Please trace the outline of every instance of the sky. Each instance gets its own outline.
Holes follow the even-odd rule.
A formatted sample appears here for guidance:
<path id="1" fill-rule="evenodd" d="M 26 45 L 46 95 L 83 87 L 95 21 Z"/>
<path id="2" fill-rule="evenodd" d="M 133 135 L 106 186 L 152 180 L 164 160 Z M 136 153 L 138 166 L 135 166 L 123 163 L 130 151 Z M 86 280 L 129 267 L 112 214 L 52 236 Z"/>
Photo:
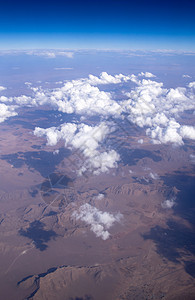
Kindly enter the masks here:
<path id="1" fill-rule="evenodd" d="M 194 16 L 195 8 L 195 2 L 191 0 L 181 1 L 153 1 L 149 0 L 145 1 L 117 0 L 98 0 L 89 1 L 85 0 L 59 1 L 39 1 L 35 0 L 31 1 L 13 1 L 8 0 L 1 2 L 0 17 L 0 49 L 36 49 L 40 48 L 77 49 L 144 49 L 148 50 L 159 49 L 170 49 L 191 51 L 195 50 L 195 20 Z"/>

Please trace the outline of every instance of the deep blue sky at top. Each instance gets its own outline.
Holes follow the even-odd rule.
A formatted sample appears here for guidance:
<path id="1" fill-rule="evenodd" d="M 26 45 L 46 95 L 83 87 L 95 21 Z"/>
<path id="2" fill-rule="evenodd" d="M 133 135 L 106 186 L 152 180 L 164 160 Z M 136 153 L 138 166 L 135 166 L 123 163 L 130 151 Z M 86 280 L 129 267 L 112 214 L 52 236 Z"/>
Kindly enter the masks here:
<path id="1" fill-rule="evenodd" d="M 22 1 L 18 0 L 3 0 L 0 4 L 0 49 L 18 49 L 41 48 L 64 48 L 75 49 L 84 48 L 117 49 L 172 49 L 195 50 L 195 1 L 191 0 L 180 1 L 140 0 L 130 1 L 132 0 L 93 0 L 89 1 L 85 0 L 54 1 L 28 0 Z"/>

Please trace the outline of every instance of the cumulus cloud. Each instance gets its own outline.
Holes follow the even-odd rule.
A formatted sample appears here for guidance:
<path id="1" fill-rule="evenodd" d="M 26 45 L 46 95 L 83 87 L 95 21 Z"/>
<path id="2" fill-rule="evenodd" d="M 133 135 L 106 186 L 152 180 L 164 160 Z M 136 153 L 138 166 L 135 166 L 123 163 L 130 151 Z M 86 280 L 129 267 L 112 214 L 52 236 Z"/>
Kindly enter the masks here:
<path id="1" fill-rule="evenodd" d="M 54 108 L 64 113 L 74 113 L 88 115 L 101 115 L 105 116 L 110 115 L 114 115 L 119 116 L 122 110 L 120 105 L 115 101 L 112 98 L 110 93 L 102 91 L 94 85 L 102 83 L 107 84 L 115 81 L 118 82 L 122 79 L 117 78 L 117 74 L 115 77 L 111 76 L 106 73 L 104 74 L 102 73 L 99 78 L 91 75 L 91 77 L 82 79 L 69 81 L 64 83 L 62 87 L 51 90 L 44 90 L 40 87 L 39 89 L 31 87 L 31 91 L 32 89 L 34 93 L 33 101 L 29 99 L 29 103 L 32 105 L 41 105 L 48 104 Z M 120 78 L 122 75 L 118 75 Z"/>
<path id="2" fill-rule="evenodd" d="M 0 96 L 0 102 L 2 102 L 8 104 L 12 103 L 13 104 L 19 108 L 20 107 L 34 107 L 38 106 L 38 104 L 36 100 L 36 99 L 33 98 L 29 96 L 23 95 L 19 96 L 13 97 Z"/>
<path id="3" fill-rule="evenodd" d="M 195 140 L 195 127 L 191 126 L 188 126 L 184 125 L 186 126 L 182 126 L 180 130 L 180 133 L 183 138 L 185 138 Z"/>
<path id="4" fill-rule="evenodd" d="M 0 92 L 7 89 L 5 88 L 7 87 L 1 86 L 0 86 Z"/>
<path id="5" fill-rule="evenodd" d="M 159 126 L 158 126 L 154 128 L 148 128 L 146 131 L 147 134 L 152 138 L 154 143 L 173 143 L 179 145 L 183 145 L 183 143 L 182 136 L 179 134 L 178 129 L 180 128 L 180 124 L 175 121 L 176 120 L 172 120 L 166 125 L 168 126 L 163 128 Z"/>
<path id="6" fill-rule="evenodd" d="M 62 86 L 52 89 L 44 89 L 41 87 L 35 87 L 29 84 L 26 85 L 32 90 L 33 96 L 29 96 L 23 95 L 15 97 L 10 97 L 0 96 L 0 102 L 2 103 L 29 107 L 33 106 L 48 105 L 54 109 L 64 113 L 70 114 L 75 113 L 81 115 L 82 117 L 98 115 L 102 117 L 112 116 L 119 119 L 123 114 L 127 115 L 130 121 L 140 127 L 145 128 L 147 134 L 151 139 L 153 143 L 173 143 L 179 145 L 184 143 L 183 139 L 194 139 L 194 128 L 183 124 L 181 125 L 178 120 L 181 114 L 186 110 L 191 110 L 195 108 L 195 101 L 193 90 L 195 86 L 195 82 L 190 82 L 186 88 L 180 87 L 167 89 L 163 87 L 163 83 L 150 80 L 154 75 L 148 72 L 140 72 L 137 76 L 133 74 L 127 76 L 122 74 L 112 75 L 102 72 L 99 76 L 89 75 L 88 77 L 70 81 L 66 81 Z M 124 95 L 129 99 L 118 101 L 114 100 L 111 93 L 102 91 L 99 85 L 112 84 L 120 84 L 130 81 L 137 85 L 129 92 Z M 117 158 L 115 152 L 111 152 L 109 157 L 113 157 L 112 161 Z M 102 154 L 102 160 L 107 160 L 107 153 Z M 94 159 L 94 165 L 101 164 Z M 140 144 L 143 141 L 139 140 Z"/>
<path id="7" fill-rule="evenodd" d="M 168 89 L 163 88 L 163 83 L 144 79 L 140 81 L 137 81 L 137 87 L 126 95 L 130 98 L 122 102 L 123 109 L 129 116 L 128 118 L 134 123 L 140 127 L 146 128 L 146 134 L 149 135 L 154 143 L 172 143 L 182 145 L 184 137 L 193 138 L 193 128 L 182 127 L 176 119 L 178 118 L 179 114 L 186 110 L 195 108 L 194 94 L 191 91 L 181 87 Z M 192 85 L 188 86 L 192 88 Z"/>
<path id="8" fill-rule="evenodd" d="M 35 128 L 34 133 L 36 136 L 41 137 L 45 136 L 47 140 L 47 145 L 53 146 L 57 144 L 60 139 L 65 140 L 65 146 L 69 147 L 72 149 L 79 149 L 85 157 L 85 160 L 82 166 L 78 172 L 81 176 L 85 171 L 90 171 L 97 175 L 103 172 L 108 172 L 110 168 L 113 168 L 117 166 L 117 162 L 120 158 L 119 154 L 114 150 L 101 152 L 100 145 L 101 143 L 113 129 L 104 122 L 103 122 L 96 126 L 90 126 L 83 123 L 80 124 L 66 123 L 57 128 L 53 127 L 45 129 L 37 127 Z"/>
<path id="9" fill-rule="evenodd" d="M 159 179 L 159 178 L 158 174 L 154 172 L 150 172 L 149 176 L 153 179 L 155 180 Z"/>
<path id="10" fill-rule="evenodd" d="M 171 198 L 173 199 L 166 200 L 161 203 L 162 208 L 167 209 L 171 209 L 175 204 L 175 198 Z"/>
<path id="11" fill-rule="evenodd" d="M 195 80 L 194 82 L 190 82 L 188 85 L 189 88 L 195 88 Z"/>
<path id="12" fill-rule="evenodd" d="M 104 194 L 100 193 L 98 195 L 94 197 L 94 199 L 99 200 L 105 199 L 104 198 Z"/>
<path id="13" fill-rule="evenodd" d="M 107 84 L 117 84 L 122 82 L 122 81 L 126 82 L 130 80 L 131 80 L 131 78 L 130 76 L 126 76 L 122 74 L 117 75 L 113 76 L 106 73 L 108 72 L 102 72 L 100 75 L 100 77 L 96 77 L 96 76 L 90 74 L 88 79 L 87 82 L 92 85 Z"/>
<path id="14" fill-rule="evenodd" d="M 62 87 L 51 90 L 44 90 L 40 87 L 39 89 L 31 87 L 34 92 L 34 99 L 28 101 L 33 105 L 41 105 L 48 104 L 60 111 L 64 113 L 74 113 L 83 115 L 101 115 L 103 116 L 112 115 L 118 118 L 121 114 L 123 109 L 120 104 L 116 101 L 112 99 L 111 93 L 102 91 L 95 85 L 108 84 L 118 84 L 122 82 L 132 81 L 137 84 L 140 84 L 140 82 L 135 75 L 127 76 L 121 74 L 113 76 L 106 73 L 107 72 L 102 72 L 99 77 L 90 74 L 88 78 L 83 78 L 66 82 L 64 84 Z M 144 79 L 143 82 L 145 84 Z"/>
<path id="15" fill-rule="evenodd" d="M 157 77 L 155 75 L 149 72 L 142 72 L 138 74 L 138 76 L 142 76 L 148 78 Z"/>
<path id="16" fill-rule="evenodd" d="M 4 121 L 10 117 L 16 116 L 17 115 L 17 111 L 16 113 L 15 109 L 17 107 L 13 106 L 8 106 L 3 103 L 0 103 L 0 123 L 4 122 Z"/>
<path id="17" fill-rule="evenodd" d="M 114 215 L 110 213 L 106 212 L 103 212 L 94 207 L 89 204 L 85 204 L 80 207 L 78 211 L 74 211 L 72 215 L 74 217 L 78 220 L 84 221 L 86 224 L 90 225 L 90 228 L 92 232 L 94 232 L 97 237 L 101 237 L 104 240 L 108 239 L 110 235 L 108 231 L 108 229 L 112 227 L 115 222 L 120 222 L 121 218 L 122 218 L 122 214 L 118 213 Z"/>

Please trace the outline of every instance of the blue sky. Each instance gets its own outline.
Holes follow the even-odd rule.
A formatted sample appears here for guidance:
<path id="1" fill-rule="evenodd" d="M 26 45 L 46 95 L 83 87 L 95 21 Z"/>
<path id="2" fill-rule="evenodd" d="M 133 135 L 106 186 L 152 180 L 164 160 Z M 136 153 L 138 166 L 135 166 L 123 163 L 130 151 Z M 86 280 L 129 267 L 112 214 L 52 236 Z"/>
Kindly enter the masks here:
<path id="1" fill-rule="evenodd" d="M 36 1 L 13 1 L 8 0 L 1 2 L 0 17 L 0 49 L 18 49 L 41 48 L 61 48 L 76 49 L 80 48 L 111 49 L 166 49 L 195 50 L 195 23 L 194 19 L 195 6 L 195 2 L 191 0 L 181 1 L 143 1 L 117 0 L 71 1 Z"/>

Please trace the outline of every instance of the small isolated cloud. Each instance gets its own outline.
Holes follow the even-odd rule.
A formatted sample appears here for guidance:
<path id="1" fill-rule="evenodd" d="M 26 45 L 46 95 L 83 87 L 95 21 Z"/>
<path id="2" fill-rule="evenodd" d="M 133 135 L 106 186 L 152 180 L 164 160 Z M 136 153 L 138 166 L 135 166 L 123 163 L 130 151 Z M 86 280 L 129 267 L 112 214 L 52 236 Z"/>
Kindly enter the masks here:
<path id="1" fill-rule="evenodd" d="M 190 154 L 190 159 L 191 163 L 195 164 L 195 155 L 194 154 Z"/>
<path id="2" fill-rule="evenodd" d="M 73 68 L 69 67 L 58 67 L 54 68 L 54 70 L 73 70 Z M 61 81 L 61 83 L 62 83 L 62 82 Z"/>
<path id="3" fill-rule="evenodd" d="M 90 74 L 88 79 L 87 82 L 92 85 L 107 84 L 117 84 L 122 82 L 126 82 L 130 80 L 131 80 L 131 78 L 130 76 L 126 76 L 122 74 L 116 75 L 114 76 L 110 75 L 106 72 L 102 72 L 99 77 L 97 77 L 93 75 Z"/>
<path id="4" fill-rule="evenodd" d="M 144 140 L 143 142 L 143 139 L 139 139 L 138 142 L 138 143 L 143 144 Z"/>
<path id="5" fill-rule="evenodd" d="M 0 86 L 0 92 L 7 89 L 6 87 L 2 86 Z"/>
<path id="6" fill-rule="evenodd" d="M 106 212 L 103 212 L 94 207 L 89 204 L 85 204 L 80 207 L 78 211 L 74 211 L 72 215 L 74 217 L 78 220 L 84 221 L 86 224 L 90 225 L 90 230 L 95 233 L 96 237 L 100 237 L 104 240 L 108 239 L 110 235 L 108 231 L 108 229 L 112 227 L 115 222 L 119 222 L 122 218 L 122 214 L 118 213 L 114 215 L 110 213 Z"/>
<path id="7" fill-rule="evenodd" d="M 181 76 L 184 78 L 190 78 L 192 77 L 186 74 L 185 74 Z"/>
<path id="8" fill-rule="evenodd" d="M 100 200 L 104 199 L 104 194 L 100 193 L 98 195 L 93 198 L 96 200 Z"/>
<path id="9" fill-rule="evenodd" d="M 161 203 L 162 208 L 167 209 L 171 209 L 175 204 L 175 198 L 171 198 L 173 199 L 166 200 Z"/>
<path id="10" fill-rule="evenodd" d="M 59 149 L 58 149 L 54 151 L 53 150 L 53 155 L 58 155 L 59 153 Z"/>
<path id="11" fill-rule="evenodd" d="M 150 172 L 149 176 L 153 179 L 156 180 L 160 179 L 159 178 L 158 174 L 154 172 Z"/>
<path id="12" fill-rule="evenodd" d="M 3 103 L 0 103 L 0 123 L 4 122 L 4 121 L 10 117 L 16 116 L 17 115 L 17 111 L 16 113 L 15 109 L 17 107 L 13 106 L 8 106 Z"/>
<path id="13" fill-rule="evenodd" d="M 155 75 L 149 72 L 142 72 L 138 74 L 138 76 L 142 76 L 148 78 L 157 77 Z"/>

